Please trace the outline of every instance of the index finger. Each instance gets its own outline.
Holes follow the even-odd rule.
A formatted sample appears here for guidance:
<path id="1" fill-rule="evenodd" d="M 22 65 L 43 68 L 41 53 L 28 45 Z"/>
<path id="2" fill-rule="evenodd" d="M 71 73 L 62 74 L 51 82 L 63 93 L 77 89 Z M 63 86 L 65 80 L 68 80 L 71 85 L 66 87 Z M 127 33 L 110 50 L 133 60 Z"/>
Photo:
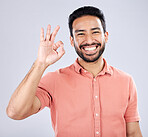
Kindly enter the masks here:
<path id="1" fill-rule="evenodd" d="M 58 30 L 59 32 L 60 26 L 57 26 L 54 30 L 52 34 L 51 35 L 51 39 L 50 37 L 51 42 L 54 42 L 55 38 L 55 35 L 56 37 Z"/>
<path id="2" fill-rule="evenodd" d="M 40 41 L 44 41 L 44 30 L 45 29 L 41 28 L 40 37 Z"/>

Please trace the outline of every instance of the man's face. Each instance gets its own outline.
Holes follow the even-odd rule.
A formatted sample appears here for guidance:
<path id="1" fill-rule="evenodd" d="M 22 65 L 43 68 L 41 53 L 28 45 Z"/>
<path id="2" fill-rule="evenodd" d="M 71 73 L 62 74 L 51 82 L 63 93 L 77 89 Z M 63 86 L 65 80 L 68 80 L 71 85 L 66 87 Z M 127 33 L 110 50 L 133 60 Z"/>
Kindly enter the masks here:
<path id="1" fill-rule="evenodd" d="M 108 37 L 108 32 L 105 32 L 104 34 L 103 28 L 101 22 L 99 18 L 94 16 L 84 16 L 77 18 L 73 23 L 73 37 L 74 38 L 70 37 L 72 47 L 73 46 L 74 46 L 76 51 L 80 58 L 87 62 L 93 62 L 99 59 L 103 52 L 104 52 L 105 46 L 106 41 L 107 43 Z"/>

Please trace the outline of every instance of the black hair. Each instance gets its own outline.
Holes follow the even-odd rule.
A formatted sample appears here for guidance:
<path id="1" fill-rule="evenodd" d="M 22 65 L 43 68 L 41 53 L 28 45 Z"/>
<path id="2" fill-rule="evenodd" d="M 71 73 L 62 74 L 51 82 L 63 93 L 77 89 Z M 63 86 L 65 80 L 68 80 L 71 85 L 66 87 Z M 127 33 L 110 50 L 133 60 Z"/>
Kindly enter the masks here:
<path id="1" fill-rule="evenodd" d="M 88 15 L 95 16 L 99 18 L 101 22 L 104 32 L 105 34 L 106 30 L 106 26 L 105 19 L 103 12 L 99 9 L 95 7 L 91 6 L 83 6 L 85 7 L 81 7 L 75 10 L 75 12 L 74 10 L 72 14 L 70 14 L 68 21 L 70 31 L 70 35 L 73 37 L 72 29 L 74 29 L 72 27 L 74 20 L 80 17 Z"/>

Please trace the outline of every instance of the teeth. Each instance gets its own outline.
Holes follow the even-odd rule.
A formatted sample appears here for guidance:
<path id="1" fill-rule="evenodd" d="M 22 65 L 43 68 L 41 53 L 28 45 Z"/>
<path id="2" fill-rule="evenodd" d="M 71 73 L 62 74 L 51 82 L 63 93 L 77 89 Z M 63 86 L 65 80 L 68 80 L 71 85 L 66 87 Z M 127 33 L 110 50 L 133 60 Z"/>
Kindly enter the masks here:
<path id="1" fill-rule="evenodd" d="M 95 47 L 91 47 L 89 48 L 84 48 L 85 50 L 90 51 L 95 50 L 97 48 Z"/>

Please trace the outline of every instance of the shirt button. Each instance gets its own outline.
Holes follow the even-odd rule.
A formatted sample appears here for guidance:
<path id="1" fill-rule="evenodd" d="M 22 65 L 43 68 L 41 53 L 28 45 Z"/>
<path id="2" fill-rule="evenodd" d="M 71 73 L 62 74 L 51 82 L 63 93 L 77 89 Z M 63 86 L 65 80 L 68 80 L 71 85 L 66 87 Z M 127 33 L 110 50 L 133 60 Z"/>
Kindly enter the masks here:
<path id="1" fill-rule="evenodd" d="M 96 113 L 96 116 L 98 116 L 98 113 Z"/>
<path id="2" fill-rule="evenodd" d="M 97 130 L 96 134 L 98 135 L 99 133 Z"/>
<path id="3" fill-rule="evenodd" d="M 99 96 L 95 96 L 96 100 L 98 97 Z"/>
<path id="4" fill-rule="evenodd" d="M 85 73 L 88 71 L 84 70 Z"/>
<path id="5" fill-rule="evenodd" d="M 95 77 L 94 80 L 95 81 L 96 81 Z"/>

